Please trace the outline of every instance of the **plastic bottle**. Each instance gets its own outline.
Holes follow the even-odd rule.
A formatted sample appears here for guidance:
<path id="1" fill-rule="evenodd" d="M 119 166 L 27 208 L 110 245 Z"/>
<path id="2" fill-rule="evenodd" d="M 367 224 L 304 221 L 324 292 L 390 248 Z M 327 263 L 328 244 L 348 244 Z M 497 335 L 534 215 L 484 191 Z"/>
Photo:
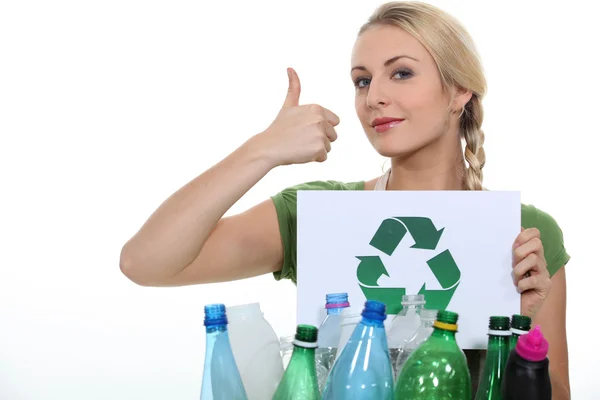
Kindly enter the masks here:
<path id="1" fill-rule="evenodd" d="M 509 354 L 510 340 L 512 334 L 510 330 L 510 321 L 509 317 L 499 316 L 492 316 L 489 321 L 488 342 L 485 364 L 478 387 L 475 400 L 502 400 L 502 381 L 507 360 Z"/>
<path id="2" fill-rule="evenodd" d="M 548 343 L 541 331 L 538 325 L 532 331 L 519 337 L 516 347 L 511 351 L 506 366 L 502 386 L 502 392 L 503 400 L 552 400 L 552 391 L 549 373 L 549 361 L 547 357 L 548 349 Z"/>
<path id="3" fill-rule="evenodd" d="M 362 318 L 361 312 L 356 312 L 354 309 L 346 308 L 342 310 L 341 317 L 341 330 L 337 353 L 336 356 L 336 362 L 340 356 L 343 350 L 355 329 L 358 324 Z"/>
<path id="4" fill-rule="evenodd" d="M 320 390 L 323 390 L 329 372 L 333 366 L 337 353 L 341 332 L 341 314 L 342 310 L 350 306 L 347 293 L 334 293 L 326 295 L 326 305 L 327 315 L 319 326 L 318 347 L 316 351 L 317 375 Z"/>
<path id="5" fill-rule="evenodd" d="M 247 400 L 247 396 L 242 382 L 241 377 L 232 352 L 228 334 L 226 310 L 224 304 L 211 304 L 205 306 L 205 315 L 204 324 L 206 328 L 206 347 L 203 377 L 200 400 Z"/>
<path id="6" fill-rule="evenodd" d="M 333 366 L 326 383 L 323 393 L 323 400 L 374 400 L 391 400 L 393 396 L 393 380 L 384 322 L 387 316 L 385 312 L 385 304 L 380 302 L 368 300 L 365 304 L 360 322 L 355 328 L 350 338 L 343 349 L 340 356 Z"/>
<path id="7" fill-rule="evenodd" d="M 280 352 L 280 346 L 278 338 L 272 327 L 265 319 L 259 303 L 251 303 L 227 308 L 229 337 L 233 353 L 249 400 L 271 399 L 284 373 L 283 364 Z"/>
<path id="8" fill-rule="evenodd" d="M 314 326 L 301 324 L 297 326 L 296 334 L 293 344 L 294 348 L 290 362 L 278 387 L 272 399 L 275 400 L 291 400 L 295 399 L 310 400 L 320 400 L 320 395 L 316 373 L 315 362 L 315 351 L 317 344 L 318 329 Z"/>
<path id="9" fill-rule="evenodd" d="M 517 314 L 512 316 L 511 323 L 511 328 L 512 336 L 510 342 L 510 350 L 514 349 L 520 336 L 529 332 L 531 328 L 531 322 L 532 322 L 530 317 Z"/>
<path id="10" fill-rule="evenodd" d="M 395 399 L 409 399 L 413 400 L 436 399 L 448 399 L 471 400 L 471 380 L 465 355 L 456 342 L 455 335 L 458 328 L 457 324 L 458 314 L 445 310 L 439 311 L 434 326 L 434 330 L 430 337 L 417 348 L 407 360 L 404 365 L 399 376 L 395 391 Z"/>
<path id="11" fill-rule="evenodd" d="M 283 364 L 284 371 L 286 370 L 289 364 L 294 349 L 293 342 L 296 336 L 292 335 L 290 336 L 284 336 L 280 337 L 280 352 Z"/>
<path id="12" fill-rule="evenodd" d="M 393 319 L 387 332 L 388 340 L 388 346 L 390 350 L 390 356 L 393 368 L 394 377 L 398 375 L 397 366 L 399 355 L 406 344 L 415 334 L 421 324 L 421 319 L 420 317 L 426 303 L 423 294 L 414 294 L 412 295 L 403 295 L 401 303 L 403 308 Z"/>
<path id="13" fill-rule="evenodd" d="M 404 364 L 409 357 L 424 341 L 428 339 L 433 331 L 433 325 L 436 319 L 438 311 L 434 310 L 424 309 L 421 313 L 421 325 L 413 337 L 400 349 L 395 367 L 395 371 L 398 371 L 395 378 L 396 380 Z"/>

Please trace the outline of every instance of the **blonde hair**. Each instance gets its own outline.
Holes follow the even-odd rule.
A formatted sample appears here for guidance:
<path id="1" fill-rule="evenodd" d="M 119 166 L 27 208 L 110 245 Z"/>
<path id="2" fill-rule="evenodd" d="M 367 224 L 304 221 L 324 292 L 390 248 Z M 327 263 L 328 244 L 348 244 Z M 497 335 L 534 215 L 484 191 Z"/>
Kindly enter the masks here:
<path id="1" fill-rule="evenodd" d="M 472 38 L 459 21 L 445 12 L 431 5 L 416 1 L 400 1 L 386 3 L 377 8 L 368 20 L 359 30 L 359 36 L 371 27 L 385 25 L 399 27 L 416 38 L 429 51 L 437 66 L 444 90 L 454 95 L 458 87 L 472 92 L 472 96 L 463 109 L 451 111 L 460 114 L 460 134 L 465 140 L 464 158 L 468 165 L 464 177 L 464 185 L 466 190 L 482 190 L 483 175 L 482 170 L 485 164 L 485 154 L 483 146 L 485 136 L 481 128 L 484 117 L 482 99 L 487 89 L 487 85 L 480 59 Z"/>

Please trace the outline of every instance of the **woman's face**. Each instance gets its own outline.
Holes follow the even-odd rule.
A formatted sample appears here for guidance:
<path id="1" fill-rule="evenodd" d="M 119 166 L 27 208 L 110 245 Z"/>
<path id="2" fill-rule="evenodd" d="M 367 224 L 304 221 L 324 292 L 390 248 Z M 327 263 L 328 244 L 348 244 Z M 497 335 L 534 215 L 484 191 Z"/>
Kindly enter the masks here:
<path id="1" fill-rule="evenodd" d="M 369 140 L 378 153 L 387 157 L 397 157 L 413 153 L 442 137 L 450 128 L 449 95 L 444 91 L 437 67 L 433 59 L 424 46 L 412 36 L 398 27 L 386 26 L 376 26 L 369 29 L 358 38 L 354 46 L 351 62 L 351 76 L 356 88 L 355 105 L 357 114 Z"/>

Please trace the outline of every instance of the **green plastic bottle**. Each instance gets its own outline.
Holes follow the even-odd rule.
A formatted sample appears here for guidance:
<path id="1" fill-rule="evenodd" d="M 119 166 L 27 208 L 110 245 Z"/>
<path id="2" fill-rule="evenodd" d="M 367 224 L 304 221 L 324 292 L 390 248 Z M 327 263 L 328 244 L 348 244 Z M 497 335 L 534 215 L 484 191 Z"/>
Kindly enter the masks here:
<path id="1" fill-rule="evenodd" d="M 293 344 L 294 348 L 290 361 L 278 386 L 273 396 L 273 400 L 290 400 L 295 399 L 320 400 L 320 393 L 317 379 L 315 357 L 315 351 L 317 344 L 318 329 L 315 326 L 299 324 L 298 326 Z"/>
<path id="2" fill-rule="evenodd" d="M 518 339 L 521 335 L 526 334 L 531 330 L 531 325 L 532 321 L 530 317 L 517 314 L 513 314 L 511 321 L 511 329 L 512 335 L 510 341 L 510 350 L 515 349 Z"/>
<path id="3" fill-rule="evenodd" d="M 471 380 L 465 355 L 457 343 L 455 337 L 457 330 L 458 313 L 445 310 L 438 313 L 431 336 L 416 349 L 406 361 L 400 373 L 395 390 L 395 399 L 409 399 L 413 400 L 426 399 L 446 399 L 471 400 Z"/>
<path id="4" fill-rule="evenodd" d="M 492 316 L 489 321 L 488 342 L 485 366 L 483 370 L 476 395 L 475 400 L 502 400 L 502 381 L 506 364 L 510 350 L 510 341 L 512 334 L 510 330 L 510 318 L 502 316 Z"/>

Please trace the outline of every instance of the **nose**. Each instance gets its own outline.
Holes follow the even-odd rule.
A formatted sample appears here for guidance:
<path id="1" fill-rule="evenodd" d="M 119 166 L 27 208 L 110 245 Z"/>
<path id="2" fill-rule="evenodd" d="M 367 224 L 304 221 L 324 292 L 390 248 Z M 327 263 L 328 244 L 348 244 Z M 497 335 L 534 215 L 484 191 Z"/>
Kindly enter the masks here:
<path id="1" fill-rule="evenodd" d="M 387 96 L 385 85 L 377 82 L 374 78 L 369 85 L 366 100 L 368 108 L 375 109 L 383 107 L 389 104 L 390 100 L 388 94 Z"/>

